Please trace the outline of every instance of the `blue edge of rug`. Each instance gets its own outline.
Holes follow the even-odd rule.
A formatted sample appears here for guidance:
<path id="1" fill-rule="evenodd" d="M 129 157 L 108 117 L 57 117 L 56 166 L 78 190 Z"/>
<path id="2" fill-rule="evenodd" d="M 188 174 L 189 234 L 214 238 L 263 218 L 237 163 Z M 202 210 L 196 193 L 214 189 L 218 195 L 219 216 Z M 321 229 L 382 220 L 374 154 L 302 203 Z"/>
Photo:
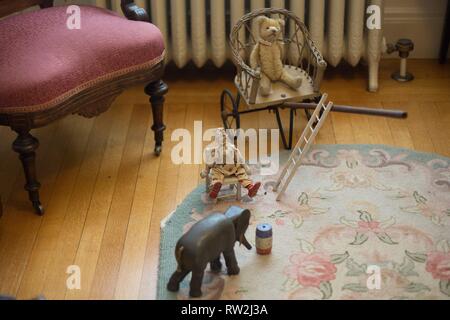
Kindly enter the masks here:
<path id="1" fill-rule="evenodd" d="M 161 229 L 160 242 L 160 247 L 158 273 L 157 294 L 157 299 L 176 299 L 177 294 L 170 292 L 166 289 L 166 285 L 172 272 L 176 269 L 176 263 L 173 251 L 176 243 L 183 233 L 182 226 L 192 221 L 190 214 L 194 207 L 198 212 L 202 211 L 204 204 L 201 200 L 201 195 L 204 191 L 204 185 L 199 185 L 184 199 L 182 203 L 178 205 L 171 216 L 166 218 L 165 227 Z M 314 145 L 311 149 L 325 149 L 333 155 L 337 150 L 344 149 L 357 149 L 366 153 L 373 149 L 382 149 L 389 150 L 392 155 L 407 152 L 409 158 L 413 158 L 424 162 L 428 160 L 439 158 L 450 162 L 449 158 L 433 153 L 426 153 L 404 148 L 394 147 L 385 145 L 371 144 L 337 144 L 335 145 Z M 171 223 L 180 226 L 180 228 L 170 228 Z M 177 214 L 179 213 L 187 213 L 185 214 Z"/>

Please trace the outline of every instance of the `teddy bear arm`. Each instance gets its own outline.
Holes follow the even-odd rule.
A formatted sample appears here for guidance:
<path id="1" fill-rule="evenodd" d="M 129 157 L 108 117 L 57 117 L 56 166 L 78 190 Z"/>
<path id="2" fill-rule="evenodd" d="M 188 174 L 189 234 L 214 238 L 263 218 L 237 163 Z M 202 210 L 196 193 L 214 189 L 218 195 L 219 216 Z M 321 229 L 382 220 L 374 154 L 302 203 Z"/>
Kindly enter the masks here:
<path id="1" fill-rule="evenodd" d="M 278 41 L 277 42 L 277 47 L 278 45 L 281 60 L 283 61 L 284 53 L 284 46 L 282 42 Z"/>

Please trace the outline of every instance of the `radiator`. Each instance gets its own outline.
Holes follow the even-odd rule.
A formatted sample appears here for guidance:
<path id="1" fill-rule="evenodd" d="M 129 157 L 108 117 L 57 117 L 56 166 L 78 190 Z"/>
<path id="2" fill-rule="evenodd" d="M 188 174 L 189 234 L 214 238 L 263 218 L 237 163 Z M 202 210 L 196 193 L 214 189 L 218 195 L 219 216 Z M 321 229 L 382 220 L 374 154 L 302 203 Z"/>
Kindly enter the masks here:
<path id="1" fill-rule="evenodd" d="M 173 61 L 179 68 L 183 68 L 191 60 L 197 67 L 201 67 L 210 59 L 216 67 L 221 67 L 230 57 L 230 50 L 228 46 L 228 35 L 235 22 L 248 11 L 269 6 L 279 8 L 286 8 L 292 11 L 305 22 L 317 46 L 330 66 L 336 66 L 344 60 L 352 66 L 356 66 L 362 58 L 368 64 L 368 89 L 375 92 L 378 88 L 378 71 L 380 58 L 384 49 L 381 24 L 381 29 L 370 30 L 365 27 L 367 17 L 366 10 L 369 5 L 378 5 L 383 13 L 383 0 L 263 0 L 137 0 L 137 4 L 147 9 L 150 14 L 153 23 L 157 25 L 164 35 L 167 51 L 167 61 Z M 120 12 L 120 0 L 96 0 L 98 6 L 111 6 L 112 9 Z"/>

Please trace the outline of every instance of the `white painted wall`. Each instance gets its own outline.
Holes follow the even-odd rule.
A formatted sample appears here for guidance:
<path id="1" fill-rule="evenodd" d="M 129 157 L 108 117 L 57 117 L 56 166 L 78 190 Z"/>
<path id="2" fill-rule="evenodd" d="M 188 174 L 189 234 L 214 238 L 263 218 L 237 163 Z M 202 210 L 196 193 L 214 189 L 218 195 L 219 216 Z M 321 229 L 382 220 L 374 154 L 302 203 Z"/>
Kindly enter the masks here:
<path id="1" fill-rule="evenodd" d="M 384 35 L 388 43 L 394 43 L 400 38 L 409 38 L 415 43 L 415 48 L 411 55 L 412 58 L 438 58 L 441 38 L 446 9 L 447 0 L 385 0 Z"/>

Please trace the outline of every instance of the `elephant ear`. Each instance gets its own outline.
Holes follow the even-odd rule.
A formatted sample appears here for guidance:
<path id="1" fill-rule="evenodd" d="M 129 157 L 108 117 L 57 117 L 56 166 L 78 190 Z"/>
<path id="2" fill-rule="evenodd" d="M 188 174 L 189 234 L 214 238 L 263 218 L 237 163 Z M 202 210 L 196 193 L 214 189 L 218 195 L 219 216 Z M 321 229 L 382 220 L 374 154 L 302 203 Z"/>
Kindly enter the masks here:
<path id="1" fill-rule="evenodd" d="M 242 235 L 244 235 L 249 225 L 251 213 L 250 212 L 248 209 L 244 209 L 236 220 L 235 229 L 236 227 L 236 233 L 237 237 L 241 238 Z"/>
<path id="2" fill-rule="evenodd" d="M 244 233 L 248 227 L 250 219 L 251 214 L 249 210 L 248 209 L 244 209 L 237 206 L 231 206 L 226 210 L 225 214 L 228 218 L 232 220 L 234 225 L 237 239 L 235 240 L 239 241 L 239 237 Z"/>

